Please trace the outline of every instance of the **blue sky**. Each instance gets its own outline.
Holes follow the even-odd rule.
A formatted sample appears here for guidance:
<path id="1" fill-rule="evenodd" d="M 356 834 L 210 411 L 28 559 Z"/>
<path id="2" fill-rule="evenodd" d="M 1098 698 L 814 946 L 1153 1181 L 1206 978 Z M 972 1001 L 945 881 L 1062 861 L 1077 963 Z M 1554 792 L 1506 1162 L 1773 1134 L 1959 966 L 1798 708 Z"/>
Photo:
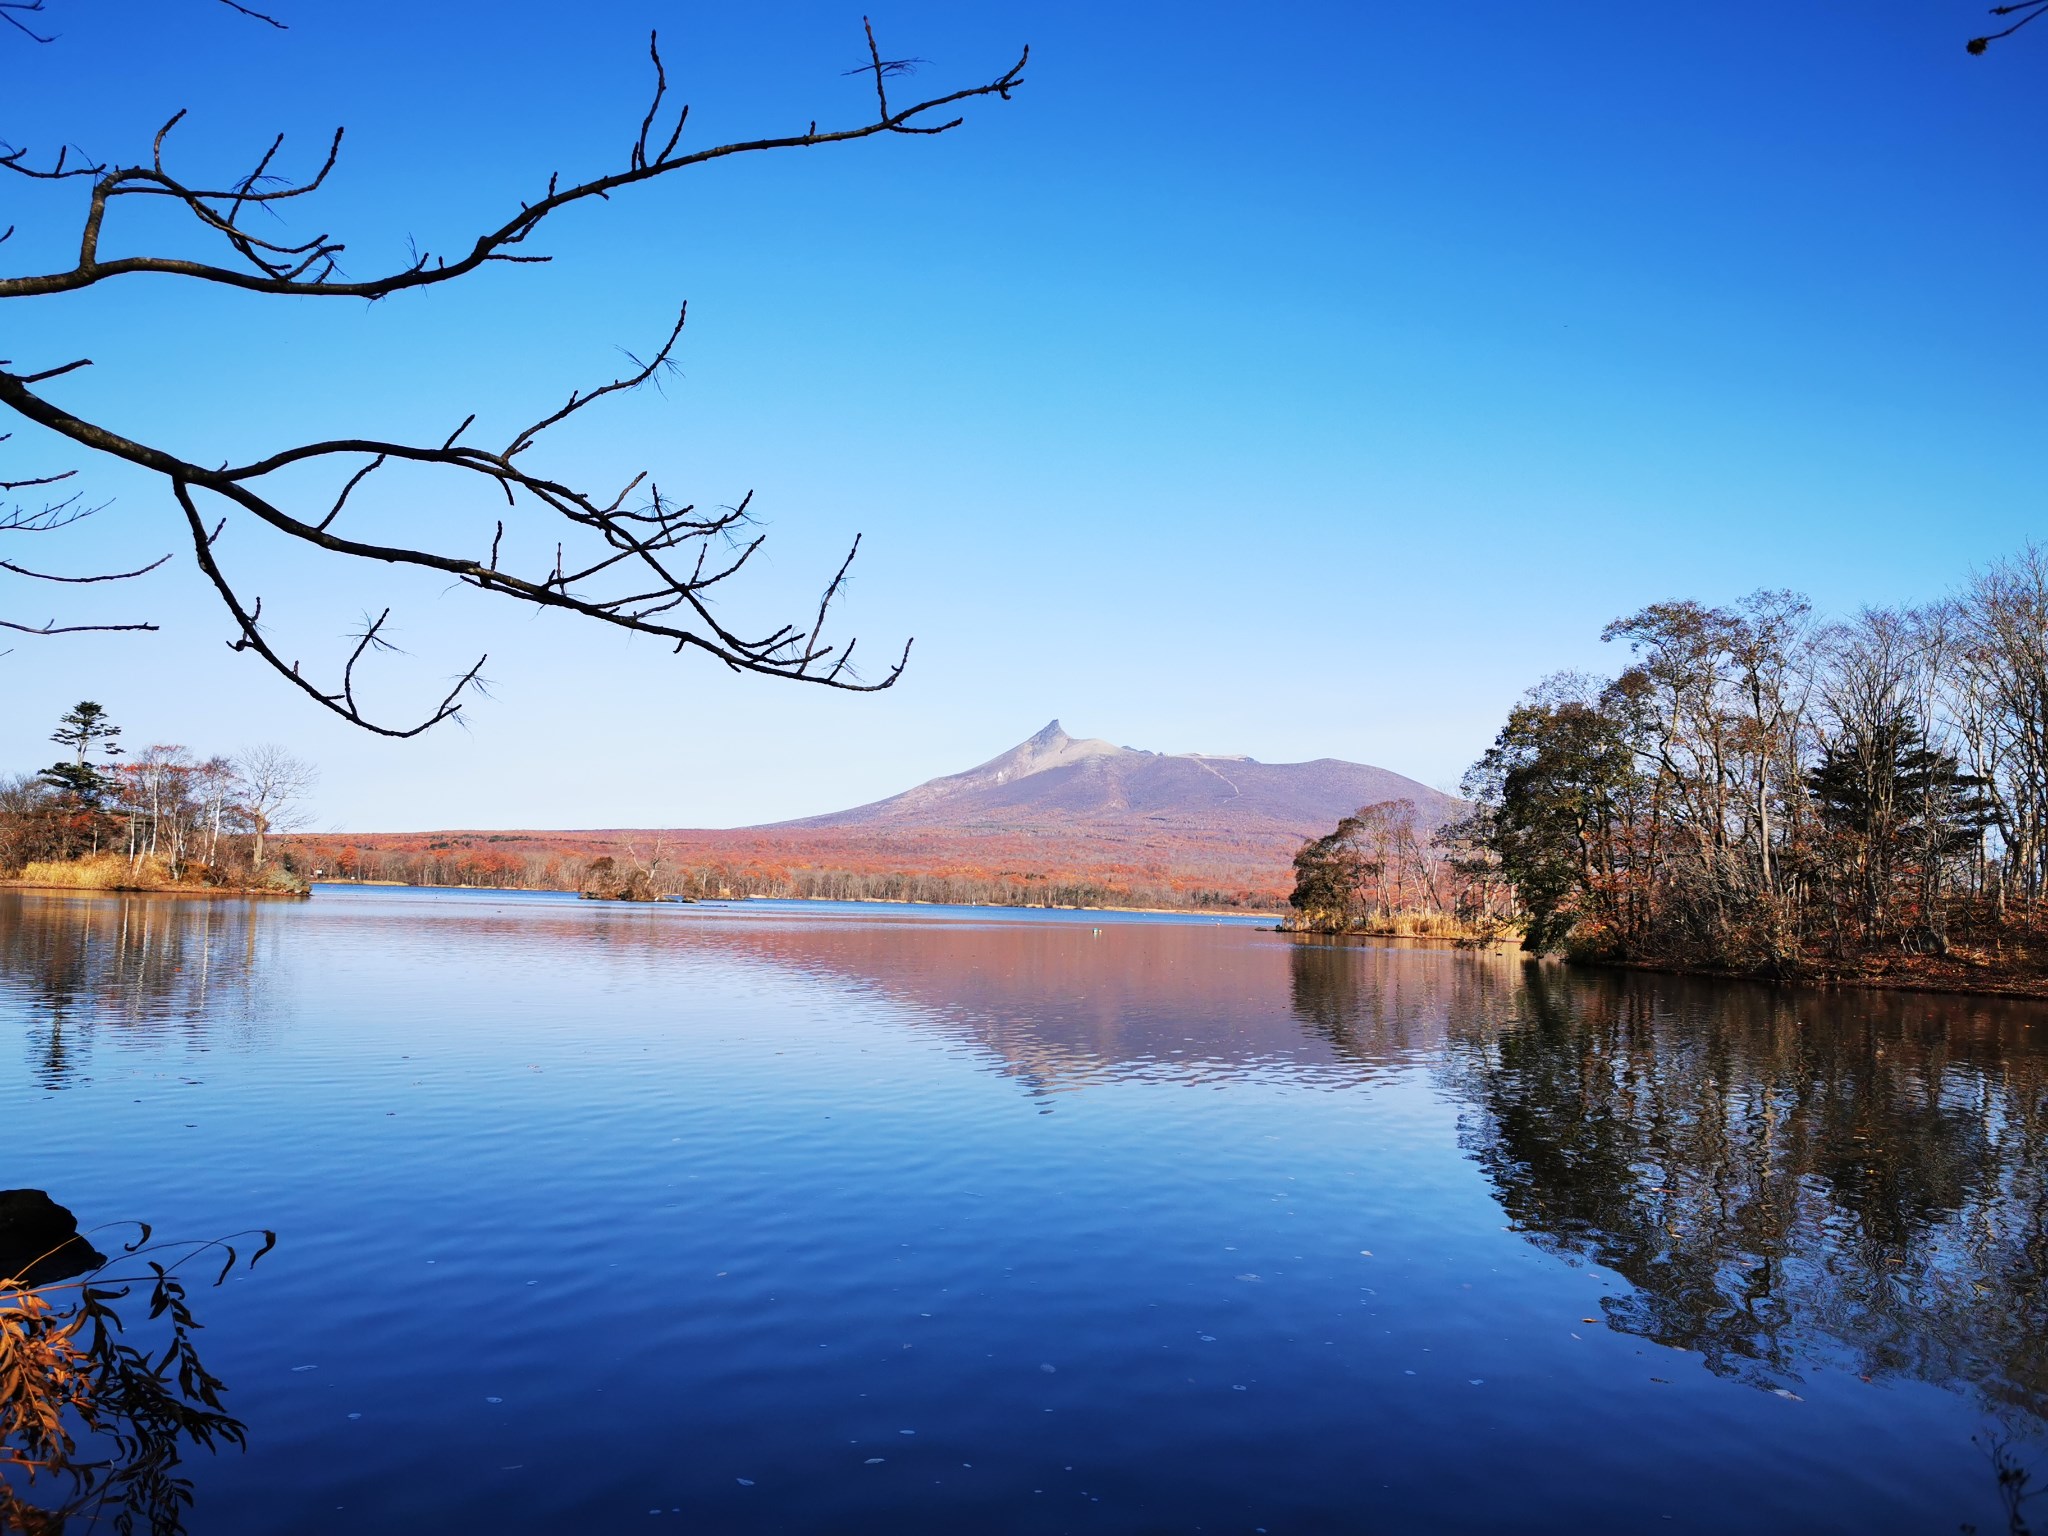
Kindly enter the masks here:
<path id="1" fill-rule="evenodd" d="M 244 656 L 187 555 L 90 609 L 161 622 L 157 637 L 18 641 L 0 664 L 0 765 L 35 768 L 60 710 L 93 696 L 142 740 L 215 748 L 276 739 L 323 764 L 319 823 L 346 828 L 738 824 L 836 809 L 987 758 L 1047 721 L 1151 749 L 1355 758 L 1450 785 L 1525 686 L 1558 667 L 1608 665 L 1601 624 L 1654 600 L 1793 586 L 1828 611 L 1928 598 L 2041 532 L 2048 469 L 2036 420 L 2045 301 L 2025 273 L 2046 242 L 2039 156 L 2048 32 L 1966 57 L 1981 8 L 1963 4 L 1031 5 L 993 2 L 875 9 L 884 51 L 930 59 L 912 84 L 943 88 L 996 75 L 1030 42 L 1027 85 L 949 136 L 732 160 L 566 216 L 543 240 L 556 259 L 385 302 L 276 301 L 142 277 L 13 307 L 5 352 L 20 363 L 95 358 L 51 397 L 204 461 L 331 435 L 441 436 L 472 409 L 495 440 L 654 341 L 689 300 L 681 376 L 563 434 L 545 461 L 583 484 L 637 468 L 707 506 L 753 491 L 771 543 L 734 617 L 805 612 L 855 531 L 867 540 L 843 619 L 878 653 L 915 634 L 912 669 L 890 694 L 853 697 L 750 678 L 440 584 L 314 560 L 238 528 L 221 549 L 290 652 L 323 664 L 358 613 L 390 603 L 407 653 L 374 674 L 394 714 L 488 649 L 495 697 L 423 741 L 382 743 L 323 717 Z M 357 272 L 458 242 L 545 181 L 617 166 L 644 110 L 646 29 L 658 26 L 698 144 L 862 116 L 860 8 L 834 4 L 278 4 L 282 34 L 205 3 L 52 3 L 53 46 L 0 39 L 5 139 L 132 158 L 179 106 L 178 165 L 235 172 L 280 128 L 302 167 L 336 122 L 350 135 L 333 187 L 285 227 L 343 234 Z M 175 507 L 156 484 L 68 456 L 27 430 L 0 450 L 10 473 L 77 465 L 109 512 L 34 556 L 64 570 L 178 547 Z M 6 271 L 63 264 L 77 237 L 77 190 L 5 185 Z M 365 504 L 363 527 L 457 540 L 489 512 L 423 480 Z M 0 594 L 10 617 L 84 614 L 14 582 Z M 108 241 L 171 249 L 183 236 L 144 219 Z"/>

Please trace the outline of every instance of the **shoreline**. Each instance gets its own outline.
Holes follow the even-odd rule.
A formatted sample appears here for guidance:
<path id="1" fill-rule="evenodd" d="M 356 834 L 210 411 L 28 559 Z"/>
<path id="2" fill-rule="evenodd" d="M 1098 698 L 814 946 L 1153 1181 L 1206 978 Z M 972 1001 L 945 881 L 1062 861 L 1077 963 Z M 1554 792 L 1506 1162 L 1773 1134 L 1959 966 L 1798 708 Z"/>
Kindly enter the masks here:
<path id="1" fill-rule="evenodd" d="M 255 887 L 222 887 L 181 885 L 86 885 L 28 881 L 0 877 L 0 889 L 22 890 L 83 895 L 153 895 L 198 897 L 212 899 L 227 898 L 302 901 L 311 899 L 311 891 L 297 892 Z"/>
<path id="2" fill-rule="evenodd" d="M 1270 930 L 1297 939 L 1310 939 L 1359 943 L 1391 943 L 1452 949 L 1471 953 L 1524 954 L 1518 937 L 1483 939 L 1442 935 L 1417 935 L 1373 932 L 1364 930 L 1330 933 L 1288 928 L 1284 924 Z"/>
<path id="3" fill-rule="evenodd" d="M 1627 972 L 1792 989 L 1918 992 L 1946 996 L 1972 996 L 2048 1003 L 2048 975 L 2010 976 L 1901 975 L 1884 972 L 1833 972 L 1789 977 L 1644 960 L 1573 960 L 1566 957 L 1530 954 L 1513 937 L 1482 941 L 1439 935 L 1411 935 L 1368 932 L 1318 933 L 1289 929 L 1279 921 L 1265 930 L 1297 940 L 1309 939 L 1355 946 L 1382 944 L 1440 949 L 1559 964 L 1573 970 Z M 864 905 L 910 907 L 951 907 L 987 913 L 1037 912 L 1257 920 L 1285 918 L 1282 912 L 1199 908 L 1063 906 L 1049 904 L 945 902 L 892 898 L 743 897 L 606 903 L 610 905 L 741 907 L 760 901 L 807 905 Z M 0 878 L 0 889 L 89 896 L 160 896 L 207 899 L 307 901 L 315 894 L 254 887 L 212 887 L 200 885 L 74 885 Z M 463 891 L 487 894 L 581 896 L 578 892 L 504 886 L 449 885 L 320 878 L 312 883 L 369 889 Z"/>
<path id="4" fill-rule="evenodd" d="M 1532 962 L 1558 964 L 1579 972 L 1620 971 L 1792 989 L 1918 992 L 1949 996 L 1979 996 L 2012 1000 L 2048 1002 L 2048 975 L 1987 974 L 1982 977 L 1939 973 L 1919 975 L 1879 971 L 1842 971 L 1783 976 L 1645 960 L 1590 960 L 1528 953 L 1515 938 L 1478 942 L 1441 936 L 1384 934 L 1361 931 L 1319 934 L 1283 928 L 1274 930 L 1298 938 L 1311 938 L 1355 944 L 1385 943 L 1457 949 L 1506 957 L 1518 956 Z"/>
<path id="5" fill-rule="evenodd" d="M 1072 906 L 1044 903 L 993 903 L 929 901 L 912 898 L 764 896 L 749 895 L 728 897 L 696 897 L 686 902 L 665 900 L 623 901 L 616 898 L 588 898 L 612 905 L 635 906 L 687 905 L 741 906 L 754 902 L 769 901 L 824 905 L 869 905 L 961 907 L 981 911 L 1040 911 L 1126 913 L 1145 915 L 1237 917 L 1248 919 L 1281 919 L 1285 914 L 1279 910 L 1223 908 L 1135 906 Z M 394 890 L 413 889 L 560 895 L 583 899 L 583 893 L 567 889 L 346 879 L 341 877 L 311 876 L 313 884 Z"/>
<path id="6" fill-rule="evenodd" d="M 1978 979 L 1940 975 L 1920 976 L 1849 972 L 1777 977 L 1740 971 L 1690 967 L 1650 961 L 1617 960 L 1562 961 L 1573 969 L 1623 971 L 1762 985 L 1789 989 L 1923 992 L 1951 996 L 1977 996 L 2048 1002 L 2048 976 Z"/>

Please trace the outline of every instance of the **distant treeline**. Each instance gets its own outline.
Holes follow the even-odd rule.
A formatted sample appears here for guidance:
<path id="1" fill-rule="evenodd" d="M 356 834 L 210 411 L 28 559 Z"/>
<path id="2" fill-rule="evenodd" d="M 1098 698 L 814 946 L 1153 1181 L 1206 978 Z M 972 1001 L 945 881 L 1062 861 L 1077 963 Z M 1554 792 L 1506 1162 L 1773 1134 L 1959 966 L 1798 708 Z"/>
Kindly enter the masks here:
<path id="1" fill-rule="evenodd" d="M 604 851 L 515 850 L 492 846 L 487 833 L 424 847 L 399 847 L 331 837 L 297 837 L 292 844 L 296 862 L 319 878 L 443 886 L 580 891 L 605 899 L 650 900 L 670 896 L 704 899 L 776 898 L 921 902 L 1011 906 L 1142 907 L 1269 911 L 1276 901 L 1272 894 L 1029 872 L 860 870 L 714 857 L 661 843 L 620 843 Z"/>
<path id="2" fill-rule="evenodd" d="M 1953 597 L 1916 609 L 1870 608 L 1838 622 L 1816 623 L 1803 597 L 1763 590 L 1728 609 L 1683 600 L 1658 604 L 1608 625 L 1602 639 L 1625 645 L 1635 659 L 1611 679 L 1564 673 L 1543 681 L 1517 706 L 1464 784 L 1478 814 L 1449 833 L 1450 856 L 1491 865 L 1526 915 L 1528 946 L 1582 956 L 1778 975 L 1987 971 L 2040 981 L 2036 942 L 2048 887 L 2048 552 L 2032 548 L 1975 576 Z"/>

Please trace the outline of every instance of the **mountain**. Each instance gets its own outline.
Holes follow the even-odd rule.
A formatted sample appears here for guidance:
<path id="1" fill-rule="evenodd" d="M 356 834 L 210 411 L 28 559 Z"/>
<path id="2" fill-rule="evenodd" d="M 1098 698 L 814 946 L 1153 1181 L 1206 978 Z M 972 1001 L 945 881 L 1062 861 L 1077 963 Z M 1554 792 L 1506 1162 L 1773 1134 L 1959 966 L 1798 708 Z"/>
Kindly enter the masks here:
<path id="1" fill-rule="evenodd" d="M 1339 818 L 1368 803 L 1412 800 L 1425 823 L 1436 826 L 1457 813 L 1463 802 L 1386 769 L 1326 758 L 1303 763 L 1266 764 L 1247 757 L 1156 753 L 1068 735 L 1056 719 L 1024 742 L 973 769 L 928 781 L 896 796 L 848 810 L 774 825 L 761 831 L 912 828 L 978 833 L 1049 832 L 1071 827 L 1123 828 L 1135 834 L 1167 831 L 1285 836 L 1289 857 L 1302 839 L 1328 831 Z"/>
<path id="2" fill-rule="evenodd" d="M 1459 814 L 1463 802 L 1385 769 L 1331 759 L 1271 765 L 1245 757 L 1157 753 L 1069 736 L 1056 720 L 1019 745 L 966 772 L 933 779 L 889 798 L 828 815 L 730 830 L 678 829 L 376 834 L 297 840 L 314 866 L 366 878 L 432 883 L 580 887 L 590 861 L 603 856 L 688 877 L 682 887 L 714 896 L 777 895 L 953 901 L 1273 908 L 1293 886 L 1291 860 L 1302 844 L 1361 806 L 1392 800 L 1413 801 L 1425 827 Z"/>

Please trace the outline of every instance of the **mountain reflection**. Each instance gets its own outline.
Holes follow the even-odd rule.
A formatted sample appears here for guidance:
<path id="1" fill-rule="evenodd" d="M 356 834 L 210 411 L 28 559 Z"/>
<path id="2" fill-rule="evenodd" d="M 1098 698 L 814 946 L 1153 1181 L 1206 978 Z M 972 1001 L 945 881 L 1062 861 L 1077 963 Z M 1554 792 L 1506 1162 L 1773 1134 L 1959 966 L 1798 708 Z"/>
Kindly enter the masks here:
<path id="1" fill-rule="evenodd" d="M 587 963 L 665 1017 L 688 1002 L 707 962 L 722 979 L 759 977 L 762 996 L 834 1011 L 875 1003 L 888 1024 L 932 1033 L 1050 1109 L 1062 1095 L 1125 1082 L 1209 1087 L 1264 1082 L 1343 1093 L 1395 1076 L 1433 1081 L 1460 1109 L 1463 1144 L 1514 1227 L 1547 1252 L 1614 1270 L 1631 1288 L 1603 1303 L 1611 1328 L 1697 1353 L 1716 1374 L 1784 1390 L 1820 1369 L 1968 1388 L 1993 1407 L 2048 1418 L 2048 1010 L 2037 1004 L 1893 992 L 1818 993 L 1640 975 L 1590 975 L 1441 949 L 1289 939 L 1237 925 L 1037 922 L 960 914 L 694 908 L 649 910 L 354 897 L 278 916 L 233 903 L 0 896 L 0 986 L 26 998 L 31 1055 L 45 1083 L 62 1084 L 86 1043 L 125 1031 L 189 1030 L 195 1039 L 289 1026 L 288 960 L 319 956 L 320 924 L 347 925 L 350 945 L 401 975 L 444 977 L 513 953 Z"/>
<path id="2" fill-rule="evenodd" d="M 1290 941 L 1244 925 L 959 921 L 918 918 L 892 921 L 738 922 L 698 926 L 686 942 L 848 983 L 981 1053 L 1034 1094 L 1051 1095 L 1129 1078 L 1207 1085 L 1264 1077 L 1312 1087 L 1343 1088 L 1435 1059 L 1455 1012 L 1507 994 L 1519 963 L 1449 952 Z"/>
<path id="3" fill-rule="evenodd" d="M 1468 1107 L 1464 1138 L 1515 1225 L 1548 1251 L 1604 1264 L 1634 1288 L 1605 1302 L 1609 1326 L 1701 1355 L 1712 1372 L 1776 1390 L 1819 1368 L 1977 1388 L 1989 1404 L 2040 1416 L 2048 1406 L 2048 1068 L 2036 1005 L 1900 993 L 1807 994 L 1643 977 L 1572 978 L 1529 966 L 1511 1028 L 1452 1031 L 1446 1078 Z"/>
<path id="4" fill-rule="evenodd" d="M 31 1068 L 46 1087 L 59 1088 L 84 1068 L 97 1030 L 104 1027 L 139 1034 L 181 1029 L 197 1037 L 213 1037 L 224 1025 L 245 1030 L 257 1016 L 259 915 L 249 901 L 132 895 L 73 896 L 0 890 L 0 987 L 29 1003 L 25 1037 Z"/>

